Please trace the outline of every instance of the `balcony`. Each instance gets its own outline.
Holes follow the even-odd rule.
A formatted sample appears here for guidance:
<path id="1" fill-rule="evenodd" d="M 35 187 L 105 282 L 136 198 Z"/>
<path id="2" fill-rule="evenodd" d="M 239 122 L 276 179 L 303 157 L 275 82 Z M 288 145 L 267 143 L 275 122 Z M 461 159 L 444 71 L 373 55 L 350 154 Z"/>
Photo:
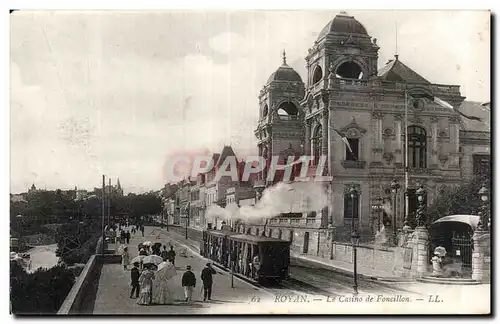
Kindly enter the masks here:
<path id="1" fill-rule="evenodd" d="M 368 82 L 367 80 L 351 79 L 340 78 L 336 78 L 335 80 L 334 78 L 334 85 L 347 86 L 363 87 L 367 87 L 368 86 Z"/>
<path id="2" fill-rule="evenodd" d="M 299 116 L 295 115 L 278 115 L 279 120 L 284 121 L 300 121 Z"/>

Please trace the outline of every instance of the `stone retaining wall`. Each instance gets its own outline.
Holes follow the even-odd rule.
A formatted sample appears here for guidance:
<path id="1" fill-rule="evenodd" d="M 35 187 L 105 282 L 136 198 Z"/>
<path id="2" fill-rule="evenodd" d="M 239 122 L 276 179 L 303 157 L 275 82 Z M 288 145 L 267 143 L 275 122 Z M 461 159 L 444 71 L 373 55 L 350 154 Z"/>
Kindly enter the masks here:
<path id="1" fill-rule="evenodd" d="M 64 301 L 57 314 L 59 315 L 82 314 L 92 313 L 93 305 L 97 291 L 98 282 L 103 264 L 113 264 L 121 262 L 121 256 L 113 254 L 107 254 L 103 255 L 92 255 L 77 279 L 74 284 L 68 295 Z"/>

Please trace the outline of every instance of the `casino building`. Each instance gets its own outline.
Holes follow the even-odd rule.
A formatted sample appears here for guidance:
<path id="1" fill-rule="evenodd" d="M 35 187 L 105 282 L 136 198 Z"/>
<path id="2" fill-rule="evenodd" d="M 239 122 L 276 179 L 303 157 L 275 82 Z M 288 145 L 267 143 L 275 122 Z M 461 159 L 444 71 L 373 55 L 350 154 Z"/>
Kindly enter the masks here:
<path id="1" fill-rule="evenodd" d="M 490 150 L 490 111 L 488 106 L 466 101 L 461 94 L 459 85 L 445 85 L 431 82 L 413 70 L 397 55 L 378 70 L 378 47 L 376 38 L 372 38 L 361 22 L 346 14 L 340 14 L 327 23 L 306 55 L 307 74 L 304 79 L 287 64 L 284 52 L 282 65 L 268 78 L 259 95 L 259 121 L 255 131 L 260 155 L 266 158 L 277 155 L 284 160 L 291 155 L 327 156 L 327 173 L 334 179 L 325 185 L 331 201 L 330 208 L 302 214 L 292 213 L 271 219 L 268 224 L 251 224 L 252 232 L 267 230 L 265 234 L 292 240 L 292 249 L 297 252 L 317 255 L 324 254 L 322 240 L 347 240 L 353 222 L 361 233 L 362 241 L 371 239 L 382 222 L 386 224 L 386 228 L 402 228 L 405 213 L 411 226 L 416 206 L 415 187 L 418 182 L 426 188 L 428 204 L 437 197 L 439 191 L 446 186 L 455 186 L 472 177 L 479 164 L 489 162 Z M 443 99 L 467 114 L 481 117 L 484 121 L 475 121 L 462 117 L 455 111 L 442 107 L 427 99 L 413 99 L 413 93 L 424 93 Z M 381 202 L 380 198 L 397 208 L 394 218 L 384 213 L 374 213 L 372 207 Z M 405 157 L 408 153 L 408 211 L 405 210 Z M 263 174 L 254 187 L 259 191 L 272 184 Z M 394 194 L 387 190 L 395 178 L 402 187 Z M 352 154 L 335 130 L 346 135 L 352 149 Z M 352 187 L 357 188 L 354 196 L 349 192 Z M 406 133 L 408 137 L 407 153 L 405 142 Z"/>

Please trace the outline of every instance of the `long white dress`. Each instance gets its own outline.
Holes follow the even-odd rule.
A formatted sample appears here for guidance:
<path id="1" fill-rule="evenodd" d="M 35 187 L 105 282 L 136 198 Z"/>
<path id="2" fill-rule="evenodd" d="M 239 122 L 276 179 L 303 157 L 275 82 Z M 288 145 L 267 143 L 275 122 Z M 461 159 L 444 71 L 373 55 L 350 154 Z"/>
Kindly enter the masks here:
<path id="1" fill-rule="evenodd" d="M 175 298 L 173 296 L 171 291 L 169 287 L 169 283 L 168 281 L 177 275 L 175 268 L 171 263 L 167 263 L 169 264 L 158 270 L 155 274 L 155 278 L 153 282 L 153 298 L 152 302 L 155 304 L 170 304 L 174 303 Z"/>

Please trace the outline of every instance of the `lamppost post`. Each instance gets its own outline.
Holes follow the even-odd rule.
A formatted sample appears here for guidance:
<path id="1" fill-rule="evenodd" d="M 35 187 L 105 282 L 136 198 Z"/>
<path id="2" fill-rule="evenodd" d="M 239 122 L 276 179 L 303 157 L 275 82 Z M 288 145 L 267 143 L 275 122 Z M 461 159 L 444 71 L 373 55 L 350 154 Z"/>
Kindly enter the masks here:
<path id="1" fill-rule="evenodd" d="M 424 227 L 426 223 L 426 208 L 424 200 L 425 200 L 425 196 L 426 192 L 423 186 L 421 184 L 416 191 L 416 193 L 419 204 L 416 215 L 416 221 L 417 227 Z"/>
<path id="2" fill-rule="evenodd" d="M 481 188 L 478 193 L 483 203 L 481 207 L 480 219 L 478 225 L 478 229 L 481 230 L 489 230 L 490 225 L 489 214 L 489 191 L 486 187 L 486 183 L 485 185 L 484 182 Z"/>
<path id="3" fill-rule="evenodd" d="M 400 185 L 397 179 L 395 179 L 391 182 L 390 187 L 391 191 L 393 194 L 393 213 L 392 218 L 393 238 L 393 243 L 397 245 L 397 230 L 396 232 L 397 212 L 398 208 L 397 207 L 397 193 L 400 187 Z"/>
<path id="4" fill-rule="evenodd" d="M 353 252 L 353 266 L 354 284 L 353 288 L 354 290 L 353 295 L 358 295 L 357 268 L 357 246 L 359 243 L 360 236 L 358 232 L 355 230 L 352 231 L 351 237 Z"/>

